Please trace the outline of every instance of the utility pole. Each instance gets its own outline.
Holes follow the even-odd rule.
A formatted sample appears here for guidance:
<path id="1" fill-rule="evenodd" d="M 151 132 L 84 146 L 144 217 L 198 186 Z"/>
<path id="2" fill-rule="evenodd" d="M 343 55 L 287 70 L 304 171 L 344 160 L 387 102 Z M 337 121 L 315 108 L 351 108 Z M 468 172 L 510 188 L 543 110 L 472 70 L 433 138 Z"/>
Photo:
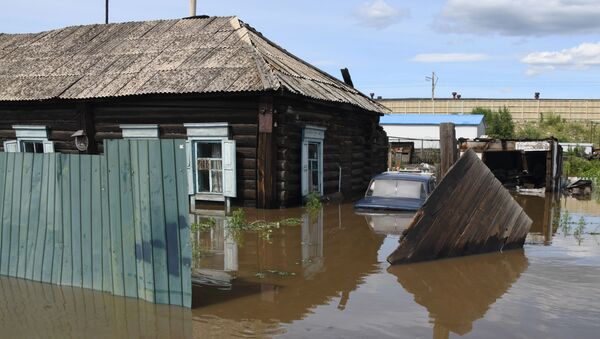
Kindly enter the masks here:
<path id="1" fill-rule="evenodd" d="M 108 24 L 109 22 L 109 0 L 105 0 L 105 24 Z"/>
<path id="2" fill-rule="evenodd" d="M 436 76 L 435 72 L 432 72 L 432 76 L 430 77 L 426 77 L 427 82 L 428 81 L 431 81 L 432 90 L 432 94 L 431 98 L 432 102 L 432 113 L 435 113 L 435 88 L 437 84 L 438 79 L 440 79 Z"/>
<path id="3" fill-rule="evenodd" d="M 428 81 L 431 81 L 432 90 L 432 94 L 431 98 L 433 102 L 435 98 L 435 88 L 439 79 L 436 75 L 435 72 L 432 72 L 432 76 L 430 77 L 426 77 L 427 82 Z"/>

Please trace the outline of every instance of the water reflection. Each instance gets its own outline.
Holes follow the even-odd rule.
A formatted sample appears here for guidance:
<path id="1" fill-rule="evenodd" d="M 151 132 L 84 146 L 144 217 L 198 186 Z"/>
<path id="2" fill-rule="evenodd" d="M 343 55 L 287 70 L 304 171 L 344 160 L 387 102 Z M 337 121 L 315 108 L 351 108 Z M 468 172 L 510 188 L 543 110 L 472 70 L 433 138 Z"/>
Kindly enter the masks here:
<path id="1" fill-rule="evenodd" d="M 117 297 L 104 293 L 79 288 L 63 287 L 7 277 L 0 277 L 0 333 L 2 338 L 164 338 L 192 338 L 191 311 L 185 308 L 157 305 L 131 298 Z"/>
<path id="2" fill-rule="evenodd" d="M 414 212 L 399 212 L 397 213 L 361 213 L 365 218 L 366 221 L 373 230 L 375 232 L 379 234 L 390 235 L 401 235 L 402 233 L 412 221 L 415 214 Z"/>
<path id="3" fill-rule="evenodd" d="M 427 309 L 434 326 L 434 338 L 447 338 L 450 331 L 462 335 L 470 332 L 474 321 L 483 317 L 492 304 L 503 295 L 528 267 L 528 261 L 524 254 L 523 250 L 515 250 L 502 253 L 487 254 L 423 263 L 395 266 L 391 266 L 386 270 L 397 277 L 398 281 L 406 290 L 414 296 L 414 301 Z"/>
<path id="4" fill-rule="evenodd" d="M 557 231 L 561 210 L 560 195 L 555 193 L 543 193 L 539 195 L 514 194 L 513 196 L 533 222 L 528 236 L 526 242 L 530 244 L 536 244 L 551 245 L 553 236 Z"/>
<path id="5" fill-rule="evenodd" d="M 324 209 L 315 214 L 305 213 L 300 209 L 281 211 L 247 211 L 251 218 L 274 220 L 301 215 L 302 225 L 283 227 L 274 232 L 269 242 L 252 233 L 244 234 L 243 241 L 230 247 L 237 250 L 226 251 L 226 245 L 219 246 L 214 243 L 220 241 L 224 244 L 233 241 L 226 236 L 227 223 L 217 219 L 217 226 L 210 232 L 194 235 L 211 250 L 194 262 L 195 274 L 208 274 L 207 268 L 227 274 L 231 277 L 229 288 L 198 283 L 193 286 L 193 312 L 196 319 L 202 322 L 210 317 L 216 317 L 222 320 L 246 321 L 256 325 L 256 330 L 270 328 L 266 323 L 288 323 L 304 317 L 310 310 L 334 298 L 341 297 L 337 307 L 343 310 L 351 294 L 363 281 L 364 277 L 378 270 L 377 252 L 385 237 L 371 231 L 364 219 L 355 217 L 352 205 L 340 205 Z M 225 270 L 226 266 L 235 270 Z"/>

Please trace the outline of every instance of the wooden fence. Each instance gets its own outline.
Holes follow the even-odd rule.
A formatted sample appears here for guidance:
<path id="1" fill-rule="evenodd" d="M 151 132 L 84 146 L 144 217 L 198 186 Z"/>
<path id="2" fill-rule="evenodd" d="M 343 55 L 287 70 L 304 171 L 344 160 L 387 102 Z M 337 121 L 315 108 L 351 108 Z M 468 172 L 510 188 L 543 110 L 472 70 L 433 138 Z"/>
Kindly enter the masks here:
<path id="1" fill-rule="evenodd" d="M 185 142 L 180 140 L 106 140 L 104 155 L 72 155 L 60 154 L 0 153 L 0 274 L 49 283 L 88 288 L 163 304 L 191 307 L 191 255 L 188 210 Z"/>

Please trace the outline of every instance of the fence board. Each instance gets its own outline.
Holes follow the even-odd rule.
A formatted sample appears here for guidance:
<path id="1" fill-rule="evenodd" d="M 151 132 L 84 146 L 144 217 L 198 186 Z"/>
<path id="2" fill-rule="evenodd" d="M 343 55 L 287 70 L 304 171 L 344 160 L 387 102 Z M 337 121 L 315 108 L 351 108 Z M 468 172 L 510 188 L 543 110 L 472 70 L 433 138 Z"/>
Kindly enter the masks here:
<path id="1" fill-rule="evenodd" d="M 64 228 L 62 214 L 62 162 L 64 158 L 63 156 L 57 156 L 55 159 L 55 183 L 54 206 L 54 225 L 55 229 L 52 271 L 52 276 L 51 280 L 53 284 L 60 284 L 62 273 L 62 260 L 64 244 Z"/>
<path id="2" fill-rule="evenodd" d="M 0 275 L 7 275 L 8 273 L 10 242 L 11 238 L 10 231 L 11 231 L 10 226 L 12 210 L 12 198 L 13 194 L 12 187 L 15 159 L 15 154 L 8 154 L 5 176 L 4 199 L 3 204 L 4 208 L 3 209 L 1 237 L 1 244 L 2 248 L 0 250 L 1 255 L 0 262 Z"/>
<path id="3" fill-rule="evenodd" d="M 72 269 L 72 284 L 76 286 L 82 286 L 83 281 L 82 270 L 81 228 L 81 196 L 80 161 L 81 157 L 70 157 L 70 163 L 71 175 L 70 179 L 71 225 Z"/>
<path id="4" fill-rule="evenodd" d="M 162 166 L 150 166 L 149 174 L 150 176 L 150 196 L 152 231 L 153 258 L 154 268 L 155 301 L 159 303 L 169 303 L 169 296 L 168 292 L 169 288 L 168 281 L 167 258 L 166 237 L 164 224 L 165 222 L 165 216 L 163 196 Z M 149 141 L 149 162 L 152 164 L 162 164 L 160 143 L 156 141 Z"/>
<path id="5" fill-rule="evenodd" d="M 71 173 L 71 156 L 63 156 L 61 166 L 62 166 L 61 173 L 62 210 L 63 238 L 63 247 L 61 281 L 61 285 L 71 285 L 73 282 L 73 267 L 72 258 L 73 254 L 72 247 L 72 238 L 71 201 L 71 185 L 70 181 Z"/>
<path id="6" fill-rule="evenodd" d="M 91 170 L 91 156 L 87 155 L 82 155 L 80 158 L 80 182 L 81 180 L 80 191 L 81 221 L 81 246 L 82 286 L 85 288 L 92 288 L 92 239 L 91 235 L 92 217 L 92 210 L 91 179 L 92 175 Z"/>
<path id="7" fill-rule="evenodd" d="M 17 273 L 18 263 L 19 236 L 20 230 L 21 202 L 22 176 L 20 175 L 23 171 L 23 154 L 18 152 L 15 156 L 15 162 L 12 182 L 13 186 L 12 210 L 10 224 L 11 231 L 9 255 L 8 272 L 8 276 L 16 276 Z"/>
<path id="8" fill-rule="evenodd" d="M 91 243 L 94 245 L 91 247 L 92 283 L 92 288 L 96 290 L 102 290 L 102 225 L 101 178 L 100 157 L 93 156 L 95 157 L 91 157 Z"/>
<path id="9" fill-rule="evenodd" d="M 105 140 L 105 155 L 81 155 L 0 153 L 0 274 L 65 285 L 84 287 L 159 303 L 166 303 L 191 307 L 191 288 L 189 232 L 185 146 L 182 140 Z"/>
<path id="10" fill-rule="evenodd" d="M 54 248 L 55 243 L 54 240 L 56 231 L 54 221 L 54 213 L 56 177 L 56 157 L 49 154 L 44 154 L 48 162 L 48 187 L 46 215 L 46 224 L 41 226 L 46 228 L 45 242 L 43 247 L 44 251 L 43 250 L 41 281 L 49 284 L 52 280 L 52 271 Z"/>
<path id="11" fill-rule="evenodd" d="M 119 147 L 120 193 L 121 197 L 121 230 L 123 249 L 123 273 L 124 279 L 125 295 L 129 297 L 137 297 L 137 278 L 135 251 L 135 231 L 133 213 L 133 195 L 131 175 L 132 173 L 130 148 L 129 141 L 118 143 Z"/>
<path id="12" fill-rule="evenodd" d="M 35 259 L 35 252 L 37 236 L 39 230 L 41 195 L 41 191 L 43 167 L 43 157 L 35 156 L 33 163 L 31 193 L 31 201 L 29 213 L 29 226 L 28 233 L 26 266 L 24 278 L 32 280 L 33 278 L 33 274 Z"/>

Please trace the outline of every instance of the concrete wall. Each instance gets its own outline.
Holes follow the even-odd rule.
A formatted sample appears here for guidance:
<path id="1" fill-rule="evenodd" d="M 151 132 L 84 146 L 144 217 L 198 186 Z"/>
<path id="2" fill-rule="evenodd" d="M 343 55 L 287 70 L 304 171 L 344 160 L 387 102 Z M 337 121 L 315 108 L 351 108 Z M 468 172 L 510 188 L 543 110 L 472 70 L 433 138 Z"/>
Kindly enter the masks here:
<path id="1" fill-rule="evenodd" d="M 388 108 L 394 113 L 439 114 L 451 114 L 470 113 L 474 107 L 483 107 L 495 110 L 503 107 L 507 107 L 516 121 L 525 121 L 538 120 L 542 114 L 553 113 L 558 114 L 564 118 L 573 120 L 600 121 L 600 99 L 542 99 L 538 100 L 530 99 L 463 99 L 459 100 L 449 99 L 437 99 L 433 103 L 431 99 L 383 99 L 378 101 Z"/>

